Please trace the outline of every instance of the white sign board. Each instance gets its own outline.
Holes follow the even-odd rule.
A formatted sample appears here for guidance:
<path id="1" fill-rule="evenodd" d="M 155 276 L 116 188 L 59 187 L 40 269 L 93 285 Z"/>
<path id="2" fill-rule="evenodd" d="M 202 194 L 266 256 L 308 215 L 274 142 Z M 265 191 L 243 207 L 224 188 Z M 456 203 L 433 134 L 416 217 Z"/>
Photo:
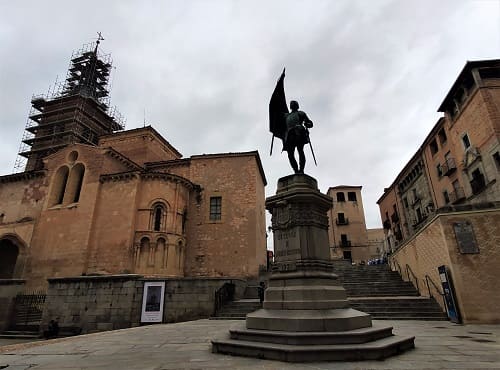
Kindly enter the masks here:
<path id="1" fill-rule="evenodd" d="M 141 317 L 141 323 L 146 323 L 163 322 L 164 295 L 165 287 L 165 282 L 145 282 L 144 285 L 142 306 Z"/>

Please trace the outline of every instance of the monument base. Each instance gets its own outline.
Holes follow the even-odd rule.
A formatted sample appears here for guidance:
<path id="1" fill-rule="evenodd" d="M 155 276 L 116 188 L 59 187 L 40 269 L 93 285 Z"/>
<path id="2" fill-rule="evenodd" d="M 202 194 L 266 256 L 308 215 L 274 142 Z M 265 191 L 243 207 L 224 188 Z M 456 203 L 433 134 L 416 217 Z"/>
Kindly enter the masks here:
<path id="1" fill-rule="evenodd" d="M 329 257 L 327 209 L 331 208 L 333 199 L 319 192 L 315 178 L 305 175 L 292 175 L 279 180 L 277 194 L 266 201 L 266 207 L 272 214 L 276 259 L 264 297 L 263 308 L 247 315 L 245 325 L 240 324 L 230 330 L 229 338 L 212 340 L 212 352 L 292 362 L 378 360 L 397 354 L 414 347 L 414 337 L 400 337 L 392 335 L 392 326 L 372 326 L 371 315 L 350 308 L 345 290 L 338 280 Z"/>
<path id="2" fill-rule="evenodd" d="M 414 337 L 405 337 L 393 336 L 391 326 L 371 327 L 339 332 L 293 332 L 283 331 L 253 330 L 245 328 L 245 324 L 241 323 L 230 329 L 230 339 L 212 340 L 212 352 L 216 353 L 290 362 L 346 361 L 381 360 L 414 348 Z"/>

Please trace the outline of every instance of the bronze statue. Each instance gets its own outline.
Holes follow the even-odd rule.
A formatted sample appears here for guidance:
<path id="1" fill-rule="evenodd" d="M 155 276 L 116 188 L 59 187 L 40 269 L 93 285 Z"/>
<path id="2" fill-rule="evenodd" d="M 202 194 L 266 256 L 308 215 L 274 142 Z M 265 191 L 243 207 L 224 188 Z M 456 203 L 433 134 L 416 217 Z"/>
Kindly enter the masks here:
<path id="1" fill-rule="evenodd" d="M 309 137 L 309 133 L 308 129 L 313 127 L 313 123 L 308 117 L 305 112 L 299 110 L 299 105 L 297 101 L 292 100 L 290 103 L 291 112 L 288 111 L 284 90 L 284 84 L 285 70 L 283 70 L 272 96 L 269 106 L 270 130 L 273 134 L 271 146 L 271 155 L 275 136 L 283 140 L 283 150 L 287 151 L 290 163 L 295 173 L 303 174 L 306 161 L 303 149 L 304 145 L 309 142 L 315 164 L 316 161 Z M 298 165 L 295 156 L 295 149 L 297 149 L 299 156 L 299 163 Z"/>

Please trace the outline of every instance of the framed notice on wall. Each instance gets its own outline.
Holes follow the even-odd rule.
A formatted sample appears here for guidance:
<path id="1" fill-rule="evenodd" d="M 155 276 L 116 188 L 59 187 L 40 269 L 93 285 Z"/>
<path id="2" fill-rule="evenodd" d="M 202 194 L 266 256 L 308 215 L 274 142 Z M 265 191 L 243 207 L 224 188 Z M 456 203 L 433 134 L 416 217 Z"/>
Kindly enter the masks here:
<path id="1" fill-rule="evenodd" d="M 161 323 L 163 320 L 164 296 L 165 286 L 165 282 L 145 282 L 144 285 L 142 306 L 141 317 L 141 323 Z"/>
<path id="2" fill-rule="evenodd" d="M 459 250 L 461 254 L 475 254 L 479 253 L 479 249 L 477 245 L 473 230 L 472 224 L 466 221 L 461 222 L 457 222 L 453 223 L 454 231 Z"/>

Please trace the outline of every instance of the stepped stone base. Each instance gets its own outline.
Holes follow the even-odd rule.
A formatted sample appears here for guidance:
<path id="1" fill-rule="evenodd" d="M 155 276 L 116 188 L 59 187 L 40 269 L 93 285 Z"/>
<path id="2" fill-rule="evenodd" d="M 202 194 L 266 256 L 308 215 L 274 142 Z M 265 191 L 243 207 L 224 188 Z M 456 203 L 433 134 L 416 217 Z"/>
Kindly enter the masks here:
<path id="1" fill-rule="evenodd" d="M 293 332 L 247 329 L 243 323 L 230 329 L 230 339 L 217 339 L 212 341 L 212 351 L 218 353 L 283 361 L 288 362 L 344 361 L 381 360 L 414 348 L 414 337 L 401 337 L 392 335 L 392 327 L 373 327 L 337 332 Z"/>

